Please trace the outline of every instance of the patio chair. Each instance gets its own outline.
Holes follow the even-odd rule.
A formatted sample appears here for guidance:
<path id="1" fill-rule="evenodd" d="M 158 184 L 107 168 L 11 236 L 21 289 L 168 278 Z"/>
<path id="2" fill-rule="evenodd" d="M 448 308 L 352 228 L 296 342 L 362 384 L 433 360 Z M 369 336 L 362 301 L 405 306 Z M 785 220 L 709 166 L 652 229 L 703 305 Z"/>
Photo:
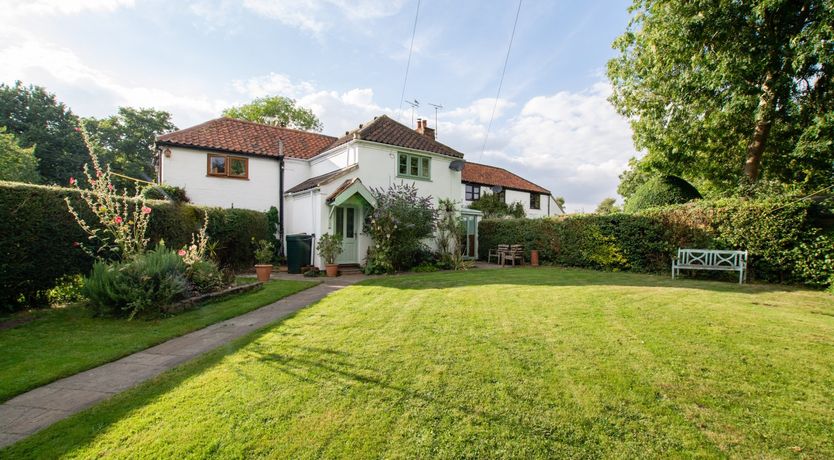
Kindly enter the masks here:
<path id="1" fill-rule="evenodd" d="M 488 262 L 489 264 L 491 260 L 494 256 L 496 259 L 496 263 L 503 265 L 502 258 L 503 253 L 509 250 L 509 245 L 505 244 L 500 244 L 495 248 L 489 250 L 487 263 Z"/>
<path id="2" fill-rule="evenodd" d="M 504 253 L 502 259 L 501 265 L 505 265 L 508 260 L 515 266 L 517 260 L 523 267 L 524 263 L 524 253 L 522 245 L 511 245 L 509 250 Z"/>

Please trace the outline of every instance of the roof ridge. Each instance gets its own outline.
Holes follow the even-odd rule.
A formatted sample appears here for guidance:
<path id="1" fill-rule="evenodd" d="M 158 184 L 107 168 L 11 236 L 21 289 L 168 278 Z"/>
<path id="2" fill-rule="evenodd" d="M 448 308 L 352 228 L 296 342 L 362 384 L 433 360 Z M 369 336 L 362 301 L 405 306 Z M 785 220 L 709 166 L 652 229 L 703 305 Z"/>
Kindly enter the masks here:
<path id="1" fill-rule="evenodd" d="M 260 123 L 248 120 L 244 120 L 226 116 L 222 116 L 209 121 L 227 120 L 235 122 L 242 123 L 271 128 L 279 130 L 311 135 L 330 138 L 334 139 L 338 139 L 337 137 L 321 133 L 299 129 Z"/>

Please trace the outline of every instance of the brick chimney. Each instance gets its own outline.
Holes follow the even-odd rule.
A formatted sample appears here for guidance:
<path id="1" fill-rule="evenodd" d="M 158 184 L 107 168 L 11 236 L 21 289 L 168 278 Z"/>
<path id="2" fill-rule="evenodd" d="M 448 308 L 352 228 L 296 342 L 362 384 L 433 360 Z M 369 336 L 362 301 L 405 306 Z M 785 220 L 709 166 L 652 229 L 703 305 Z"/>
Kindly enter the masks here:
<path id="1" fill-rule="evenodd" d="M 418 118 L 417 122 L 417 126 L 415 130 L 420 134 L 429 138 L 435 141 L 435 129 L 431 128 L 428 128 L 426 119 L 420 119 Z"/>

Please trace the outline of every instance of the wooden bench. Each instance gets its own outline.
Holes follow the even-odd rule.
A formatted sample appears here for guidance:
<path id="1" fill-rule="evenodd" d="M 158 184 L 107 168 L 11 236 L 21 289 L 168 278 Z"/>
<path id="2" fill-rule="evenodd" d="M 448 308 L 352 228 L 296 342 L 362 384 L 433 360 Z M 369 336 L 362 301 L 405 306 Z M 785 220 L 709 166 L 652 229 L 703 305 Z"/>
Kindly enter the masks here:
<path id="1" fill-rule="evenodd" d="M 690 249 L 679 248 L 677 255 L 672 262 L 672 278 L 675 279 L 681 269 L 698 270 L 733 271 L 739 271 L 739 284 L 743 284 L 747 270 L 747 261 L 748 255 L 747 251 L 725 250 Z"/>

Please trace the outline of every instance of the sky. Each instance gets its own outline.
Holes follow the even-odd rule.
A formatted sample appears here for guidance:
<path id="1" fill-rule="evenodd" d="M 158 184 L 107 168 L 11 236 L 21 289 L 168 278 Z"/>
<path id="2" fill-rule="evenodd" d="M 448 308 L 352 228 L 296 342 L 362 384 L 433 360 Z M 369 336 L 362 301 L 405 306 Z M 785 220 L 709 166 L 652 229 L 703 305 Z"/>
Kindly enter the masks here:
<path id="1" fill-rule="evenodd" d="M 115 113 L 119 106 L 148 107 L 169 111 L 180 129 L 220 116 L 222 109 L 268 95 L 291 96 L 322 119 L 325 134 L 337 136 L 383 113 L 412 125 L 412 110 L 402 99 L 420 102 L 413 116 L 428 118 L 430 127 L 437 126 L 438 140 L 464 153 L 467 160 L 501 166 L 564 197 L 568 212 L 591 211 L 605 197 L 616 197 L 618 176 L 635 155 L 628 123 L 606 102 L 611 89 L 605 77 L 606 62 L 615 55 L 610 43 L 625 30 L 629 19 L 626 0 L 524 0 L 521 9 L 500 97 L 496 95 L 518 3 L 514 0 L 421 0 L 407 78 L 405 78 L 418 0 L 0 0 L 0 82 L 43 85 L 80 116 L 104 117 Z M 435 125 L 435 110 L 429 103 L 442 105 Z M 487 135 L 494 106 L 494 119 Z"/>

